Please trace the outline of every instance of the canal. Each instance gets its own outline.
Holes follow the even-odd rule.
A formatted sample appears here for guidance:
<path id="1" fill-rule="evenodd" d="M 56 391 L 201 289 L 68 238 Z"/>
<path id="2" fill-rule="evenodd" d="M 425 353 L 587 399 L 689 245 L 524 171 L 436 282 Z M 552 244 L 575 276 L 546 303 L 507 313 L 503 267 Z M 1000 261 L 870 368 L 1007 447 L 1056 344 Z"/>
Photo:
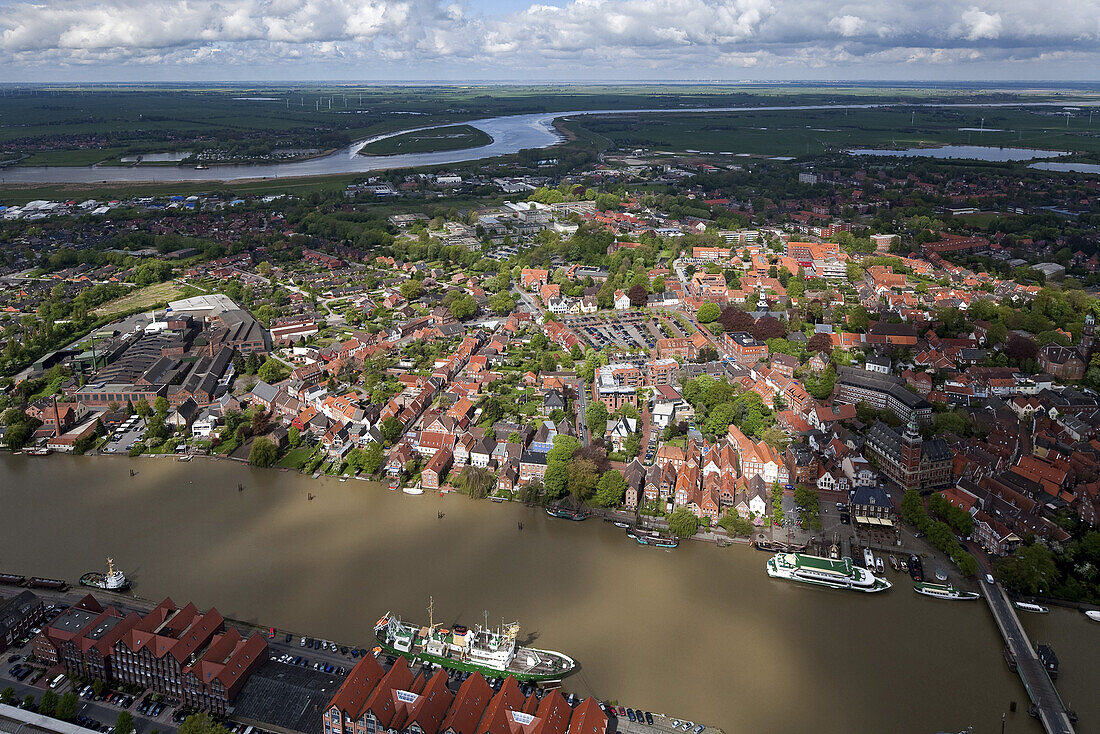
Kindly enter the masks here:
<path id="1" fill-rule="evenodd" d="M 729 734 L 886 732 L 924 734 L 946 731 L 1000 732 L 1002 714 L 1015 699 L 1020 709 L 1009 716 L 1006 731 L 1034 734 L 1042 730 L 1026 713 L 1026 693 L 1001 660 L 1001 641 L 984 602 L 943 602 L 915 595 L 902 577 L 887 570 L 896 587 L 879 595 L 822 590 L 768 579 L 764 571 L 765 553 L 689 542 L 672 551 L 638 547 L 609 523 L 560 521 L 519 505 L 471 501 L 461 496 L 407 496 L 367 482 L 320 480 L 228 462 L 51 456 L 46 458 L 4 455 L 0 459 L 0 571 L 74 579 L 113 556 L 145 598 L 214 605 L 227 616 L 370 648 L 373 622 L 387 609 L 419 621 L 433 595 L 437 619 L 446 623 L 519 620 L 527 643 L 564 652 L 579 660 L 582 670 L 566 681 L 566 689 L 724 727 Z M 1027 618 L 1035 642 L 1050 642 L 1061 657 L 1060 693 L 1081 715 L 1080 731 L 1096 731 L 1100 717 L 1093 672 L 1100 655 L 1100 626 L 1077 613 L 1055 609 L 1047 618 Z"/>

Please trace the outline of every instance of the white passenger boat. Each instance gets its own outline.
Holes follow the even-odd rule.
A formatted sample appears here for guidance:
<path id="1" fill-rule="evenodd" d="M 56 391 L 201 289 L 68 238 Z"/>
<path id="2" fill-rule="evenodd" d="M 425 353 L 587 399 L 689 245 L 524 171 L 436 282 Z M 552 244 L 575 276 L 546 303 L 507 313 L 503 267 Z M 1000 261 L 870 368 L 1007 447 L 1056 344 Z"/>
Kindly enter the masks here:
<path id="1" fill-rule="evenodd" d="M 1025 602 L 1014 602 L 1015 607 L 1021 610 L 1036 613 L 1044 614 L 1049 613 L 1049 609 L 1046 607 L 1041 605 Z"/>
<path id="2" fill-rule="evenodd" d="M 779 578 L 838 589 L 848 589 L 865 592 L 878 592 L 891 588 L 891 583 L 884 578 L 877 577 L 869 570 L 855 566 L 849 558 L 833 559 L 797 553 L 779 553 L 767 561 L 767 572 L 770 577 Z"/>

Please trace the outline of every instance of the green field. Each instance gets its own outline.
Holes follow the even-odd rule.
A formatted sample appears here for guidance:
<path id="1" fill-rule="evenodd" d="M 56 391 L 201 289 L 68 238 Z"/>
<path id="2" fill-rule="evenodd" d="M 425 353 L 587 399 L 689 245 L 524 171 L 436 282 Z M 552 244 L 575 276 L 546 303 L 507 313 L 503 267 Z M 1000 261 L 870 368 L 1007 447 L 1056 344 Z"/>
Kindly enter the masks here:
<path id="1" fill-rule="evenodd" d="M 487 145 L 492 142 L 492 138 L 481 130 L 467 125 L 455 125 L 457 126 L 440 127 L 406 133 L 386 138 L 369 143 L 360 150 L 361 155 L 376 156 L 456 150 Z"/>
<path id="2" fill-rule="evenodd" d="M 97 308 L 91 313 L 95 316 L 113 316 L 139 309 L 147 308 L 181 298 L 191 290 L 188 286 L 171 281 L 167 281 L 136 290 L 118 299 L 105 303 Z"/>
<path id="3" fill-rule="evenodd" d="M 617 148 L 676 152 L 693 151 L 792 156 L 812 155 L 859 147 L 897 148 L 951 144 L 1041 148 L 1086 153 L 1100 153 L 1100 117 L 1090 125 L 1087 113 L 1068 118 L 1057 108 L 1012 109 L 954 108 L 911 108 L 887 109 L 757 111 L 741 113 L 681 113 L 572 118 L 566 125 L 575 132 L 604 136 Z M 984 127 L 984 132 L 959 129 Z"/>

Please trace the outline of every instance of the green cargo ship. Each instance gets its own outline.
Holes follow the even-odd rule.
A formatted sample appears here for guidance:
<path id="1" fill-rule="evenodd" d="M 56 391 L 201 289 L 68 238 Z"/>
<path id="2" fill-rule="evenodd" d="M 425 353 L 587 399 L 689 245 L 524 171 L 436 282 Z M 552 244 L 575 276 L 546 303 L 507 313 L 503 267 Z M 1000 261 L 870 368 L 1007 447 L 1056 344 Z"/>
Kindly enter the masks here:
<path id="1" fill-rule="evenodd" d="M 512 676 L 521 681 L 539 681 L 559 679 L 573 672 L 577 666 L 574 660 L 562 653 L 518 646 L 516 639 L 520 628 L 515 622 L 494 630 L 478 625 L 472 629 L 456 624 L 453 629 L 445 629 L 433 622 L 433 604 L 429 604 L 429 625 L 425 627 L 404 622 L 389 612 L 379 619 L 374 628 L 379 644 L 386 652 L 413 660 L 427 661 L 445 668 L 469 672 L 479 672 L 486 677 L 497 678 Z"/>

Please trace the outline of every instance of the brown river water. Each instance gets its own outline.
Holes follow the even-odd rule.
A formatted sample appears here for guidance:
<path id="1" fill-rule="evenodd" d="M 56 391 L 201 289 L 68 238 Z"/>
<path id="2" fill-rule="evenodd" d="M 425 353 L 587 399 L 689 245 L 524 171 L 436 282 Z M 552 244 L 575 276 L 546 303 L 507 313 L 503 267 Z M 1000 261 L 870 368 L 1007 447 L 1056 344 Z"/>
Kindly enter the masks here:
<path id="1" fill-rule="evenodd" d="M 907 578 L 886 570 L 895 587 L 880 595 L 826 590 L 767 578 L 766 554 L 738 546 L 723 549 L 691 541 L 672 551 L 637 546 L 612 525 L 594 520 L 578 523 L 549 518 L 538 509 L 435 495 L 410 497 L 369 482 L 311 478 L 224 461 L 50 456 L 0 456 L 0 571 L 74 580 L 112 556 L 133 581 L 141 597 L 216 606 L 224 615 L 362 647 L 372 646 L 372 625 L 387 609 L 419 622 L 432 595 L 437 619 L 443 623 L 518 620 L 526 643 L 564 652 L 579 661 L 582 670 L 565 681 L 565 689 L 722 727 L 729 734 L 778 734 L 787 732 L 932 734 L 942 731 L 998 732 L 1011 700 L 1019 702 L 1004 731 L 1037 734 L 1042 728 L 1026 715 L 1026 692 L 1001 659 L 1001 640 L 985 602 L 945 602 L 915 595 Z M 1050 642 L 1061 659 L 1060 693 L 1080 715 L 1079 732 L 1100 731 L 1096 667 L 1100 657 L 1100 625 L 1075 612 L 1055 608 L 1048 616 L 1024 615 L 1033 642 Z"/>

